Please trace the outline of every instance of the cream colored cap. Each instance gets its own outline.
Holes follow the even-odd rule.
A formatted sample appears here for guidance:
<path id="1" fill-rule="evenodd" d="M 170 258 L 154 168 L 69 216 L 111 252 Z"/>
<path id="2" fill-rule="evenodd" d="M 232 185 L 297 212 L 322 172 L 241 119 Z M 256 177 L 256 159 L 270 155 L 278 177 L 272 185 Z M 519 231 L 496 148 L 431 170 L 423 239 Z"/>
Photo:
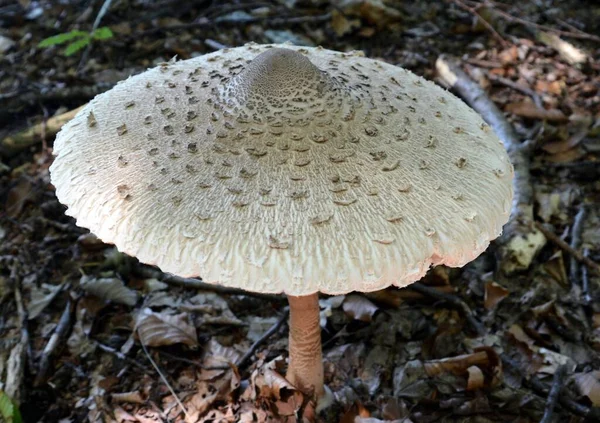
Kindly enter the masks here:
<path id="1" fill-rule="evenodd" d="M 207 282 L 262 292 L 304 295 L 319 291 L 331 294 L 376 290 L 391 285 L 404 286 L 420 279 L 431 265 L 461 266 L 477 257 L 499 233 L 510 212 L 513 170 L 503 146 L 478 115 L 455 96 L 406 70 L 353 53 L 341 53 L 319 48 L 270 45 L 246 45 L 179 62 L 166 63 L 127 80 L 99 96 L 62 129 L 55 142 L 51 176 L 59 200 L 68 206 L 68 213 L 103 240 L 146 263 L 181 276 L 200 276 Z"/>

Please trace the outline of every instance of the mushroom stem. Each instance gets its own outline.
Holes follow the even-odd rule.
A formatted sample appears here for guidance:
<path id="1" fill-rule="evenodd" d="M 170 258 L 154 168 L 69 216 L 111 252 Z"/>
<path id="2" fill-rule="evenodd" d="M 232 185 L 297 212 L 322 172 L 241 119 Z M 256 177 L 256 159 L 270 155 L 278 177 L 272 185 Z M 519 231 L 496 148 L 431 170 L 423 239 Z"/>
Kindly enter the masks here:
<path id="1" fill-rule="evenodd" d="M 302 391 L 313 395 L 316 400 L 322 397 L 324 393 L 323 370 L 319 306 L 317 293 L 306 296 L 288 296 L 290 308 L 289 329 L 289 364 L 286 376 L 289 382 Z"/>

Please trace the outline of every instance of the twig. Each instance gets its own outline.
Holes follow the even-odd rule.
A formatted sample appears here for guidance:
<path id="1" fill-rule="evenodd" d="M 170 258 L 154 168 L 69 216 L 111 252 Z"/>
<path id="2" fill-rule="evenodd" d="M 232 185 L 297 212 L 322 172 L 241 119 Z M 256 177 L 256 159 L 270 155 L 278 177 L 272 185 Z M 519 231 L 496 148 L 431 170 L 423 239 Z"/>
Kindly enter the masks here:
<path id="1" fill-rule="evenodd" d="M 540 423 L 552 423 L 553 416 L 555 407 L 557 402 L 564 383 L 564 379 L 566 375 L 566 365 L 562 365 L 557 368 L 554 375 L 552 384 L 546 403 L 543 417 L 540 421 Z"/>
<path id="2" fill-rule="evenodd" d="M 573 394 L 566 388 L 563 388 L 561 393 L 558 394 L 558 403 L 566 410 L 576 415 L 590 419 L 590 421 L 600 421 L 600 408 L 594 407 L 588 407 L 581 404 L 572 399 Z M 536 377 L 532 375 L 527 378 L 523 378 L 523 385 L 533 390 L 537 395 L 545 397 L 549 396 L 550 389 Z M 505 366 L 514 368 L 523 374 L 519 365 L 516 361 L 503 354 L 501 356 L 502 361 Z"/>
<path id="3" fill-rule="evenodd" d="M 153 278 L 158 279 L 168 284 L 182 287 L 190 289 L 196 289 L 215 292 L 220 294 L 237 295 L 251 296 L 273 302 L 281 303 L 286 301 L 286 296 L 274 294 L 265 294 L 247 291 L 236 288 L 232 288 L 214 284 L 206 283 L 199 279 L 191 278 L 185 278 L 160 272 L 160 271 L 147 266 L 137 266 L 135 270 L 138 276 L 145 278 Z"/>
<path id="4" fill-rule="evenodd" d="M 3 388 L 6 395 L 18 404 L 24 396 L 24 385 L 25 366 L 29 344 L 29 334 L 27 328 L 27 314 L 23 304 L 20 286 L 20 281 L 17 272 L 17 261 L 14 259 L 11 271 L 10 278 L 13 282 L 14 286 L 14 295 L 21 328 L 21 337 L 19 341 L 11 350 L 6 365 L 6 374 L 5 383 Z"/>
<path id="5" fill-rule="evenodd" d="M 92 342 L 100 349 L 105 352 L 115 355 L 119 359 L 133 366 L 145 371 L 145 372 L 149 372 L 150 370 L 149 368 L 134 360 L 128 357 L 124 354 L 116 349 L 92 339 L 88 339 Z"/>
<path id="6" fill-rule="evenodd" d="M 543 104 L 541 99 L 539 95 L 534 91 L 528 87 L 524 86 L 509 79 L 490 73 L 488 73 L 487 76 L 490 81 L 498 83 L 513 89 L 522 93 L 532 98 L 535 105 L 539 108 L 543 108 Z"/>
<path id="7" fill-rule="evenodd" d="M 246 363 L 263 343 L 274 334 L 279 331 L 281 327 L 287 319 L 289 315 L 289 308 L 286 307 L 283 314 L 277 322 L 266 332 L 257 340 L 253 343 L 246 353 L 237 361 L 236 366 L 240 369 L 245 368 Z"/>
<path id="8" fill-rule="evenodd" d="M 589 304 L 593 301 L 590 293 L 589 276 L 588 268 L 584 266 L 581 270 L 582 279 L 581 277 L 582 285 L 583 297 L 585 304 Z M 583 252 L 584 257 L 589 258 L 589 249 L 585 248 Z"/>
<path id="9" fill-rule="evenodd" d="M 152 358 L 143 342 L 140 343 L 144 352 L 154 368 L 173 396 L 175 400 L 183 412 L 186 417 L 186 422 L 192 423 L 192 419 L 187 410 L 184 406 L 172 387 L 171 386 L 165 376 L 160 369 L 156 363 Z M 139 337 L 139 331 L 138 334 Z"/>
<path id="10" fill-rule="evenodd" d="M 589 268 L 595 272 L 596 274 L 600 275 L 600 265 L 588 257 L 578 250 L 572 248 L 570 245 L 539 222 L 535 222 L 536 228 L 542 232 L 546 238 L 547 238 L 578 261 L 584 264 Z"/>
<path id="11" fill-rule="evenodd" d="M 33 385 L 38 387 L 46 381 L 49 368 L 54 354 L 56 350 L 62 343 L 62 341 L 69 331 L 71 327 L 71 323 L 73 311 L 74 311 L 76 302 L 70 299 L 67 302 L 67 303 L 55 330 L 51 336 L 42 353 L 38 371 Z"/>
<path id="12" fill-rule="evenodd" d="M 408 288 L 416 291 L 422 294 L 432 298 L 446 302 L 462 311 L 465 317 L 471 326 L 476 332 L 478 335 L 482 335 L 486 332 L 483 326 L 475 317 L 472 311 L 466 303 L 456 296 L 436 289 L 417 282 L 412 284 Z"/>
<path id="13" fill-rule="evenodd" d="M 507 273 L 514 271 L 528 268 L 534 255 L 530 253 L 526 254 L 519 251 L 522 245 L 533 245 L 532 249 L 540 248 L 544 241 L 537 231 L 532 227 L 533 219 L 533 187 L 530 174 L 530 157 L 531 147 L 529 142 L 521 142 L 518 137 L 513 127 L 506 119 L 503 114 L 479 85 L 470 79 L 454 60 L 441 56 L 436 60 L 436 70 L 443 81 L 460 95 L 469 105 L 475 109 L 492 128 L 505 147 L 514 168 L 515 175 L 513 184 L 514 194 L 510 221 L 503 227 L 503 234 L 497 241 L 501 248 L 502 266 Z"/>
<path id="14" fill-rule="evenodd" d="M 506 47 L 511 44 L 507 42 L 488 21 L 483 18 L 476 9 L 475 7 L 471 7 L 464 3 L 460 0 L 446 0 L 456 4 L 460 8 L 464 10 L 477 17 L 477 18 L 482 24 L 492 35 L 503 47 Z"/>
<path id="15" fill-rule="evenodd" d="M 571 239 L 570 246 L 572 250 L 578 250 L 581 246 L 581 237 L 583 229 L 583 223 L 586 217 L 586 209 L 585 205 L 582 205 L 575 217 L 571 231 Z M 580 266 L 578 261 L 571 255 L 569 266 L 569 277 L 571 285 L 581 285 L 580 274 Z"/>
<path id="16" fill-rule="evenodd" d="M 240 22 L 224 19 L 216 21 L 212 21 L 205 19 L 190 23 L 152 28 L 132 35 L 131 38 L 136 40 L 140 37 L 162 32 L 188 30 L 198 28 L 203 28 L 221 25 L 238 25 L 241 23 L 245 24 L 260 23 L 268 24 L 270 26 L 282 26 L 295 24 L 312 23 L 319 23 L 331 20 L 331 13 L 326 13 L 321 15 L 307 16 L 277 17 L 270 16 L 264 17 L 254 17 L 246 19 Z"/>
<path id="17" fill-rule="evenodd" d="M 512 15 L 497 8 L 494 8 L 494 11 L 501 17 L 505 20 L 512 23 L 518 23 L 526 26 L 533 27 L 539 30 L 549 31 L 562 36 L 573 38 L 584 39 L 593 41 L 600 42 L 600 37 L 595 35 L 586 33 L 560 30 L 549 26 L 535 23 Z"/>

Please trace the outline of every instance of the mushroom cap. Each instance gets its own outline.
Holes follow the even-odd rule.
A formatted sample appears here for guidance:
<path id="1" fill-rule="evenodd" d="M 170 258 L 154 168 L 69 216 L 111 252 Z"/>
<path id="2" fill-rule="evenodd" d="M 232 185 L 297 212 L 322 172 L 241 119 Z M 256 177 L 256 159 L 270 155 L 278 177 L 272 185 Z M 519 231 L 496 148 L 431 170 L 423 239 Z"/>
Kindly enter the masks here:
<path id="1" fill-rule="evenodd" d="M 341 53 L 320 48 L 250 44 L 182 61 L 166 63 L 128 79 L 92 101 L 58 134 L 54 147 L 56 158 L 50 170 L 58 199 L 68 207 L 67 213 L 106 242 L 114 243 L 119 250 L 173 274 L 202 277 L 204 281 L 259 292 L 307 295 L 318 291 L 331 294 L 382 289 L 390 285 L 405 286 L 421 278 L 431 265 L 461 266 L 479 256 L 507 223 L 511 203 L 513 170 L 503 146 L 481 117 L 454 95 L 404 69 L 351 52 Z"/>

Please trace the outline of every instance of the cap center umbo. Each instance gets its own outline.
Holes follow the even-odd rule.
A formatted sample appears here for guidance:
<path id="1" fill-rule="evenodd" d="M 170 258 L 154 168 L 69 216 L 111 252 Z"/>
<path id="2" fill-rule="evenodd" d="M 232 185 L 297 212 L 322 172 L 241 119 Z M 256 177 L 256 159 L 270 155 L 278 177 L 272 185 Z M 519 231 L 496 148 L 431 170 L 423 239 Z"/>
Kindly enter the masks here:
<path id="1" fill-rule="evenodd" d="M 276 112 L 287 112 L 291 114 L 300 114 L 323 107 L 333 99 L 341 96 L 339 84 L 326 73 L 313 64 L 309 59 L 299 52 L 280 48 L 273 48 L 259 55 L 255 58 L 220 91 L 220 101 L 227 107 L 240 107 L 251 113 L 256 112 L 266 115 Z"/>

